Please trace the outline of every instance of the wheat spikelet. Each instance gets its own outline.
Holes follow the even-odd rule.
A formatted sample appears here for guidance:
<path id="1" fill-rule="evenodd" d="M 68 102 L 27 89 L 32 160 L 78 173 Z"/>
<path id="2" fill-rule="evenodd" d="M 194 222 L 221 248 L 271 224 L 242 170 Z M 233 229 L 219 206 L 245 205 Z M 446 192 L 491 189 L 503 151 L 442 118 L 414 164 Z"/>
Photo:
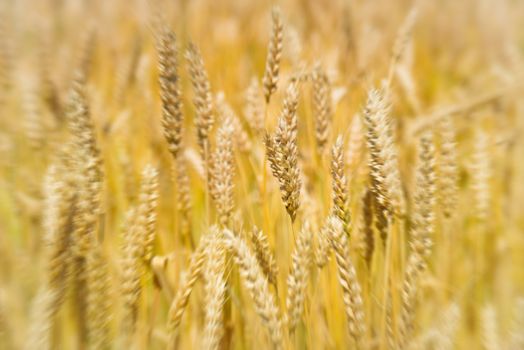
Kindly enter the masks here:
<path id="1" fill-rule="evenodd" d="M 209 79 L 202 59 L 200 51 L 196 45 L 192 43 L 190 43 L 187 50 L 186 57 L 188 61 L 190 74 L 194 92 L 194 97 L 193 101 L 196 110 L 195 123 L 197 130 L 197 138 L 202 157 L 205 153 L 205 148 L 208 147 L 209 135 L 215 122 L 213 111 L 213 103 Z"/>
<path id="2" fill-rule="evenodd" d="M 345 167 L 343 140 L 340 135 L 332 148 L 331 170 L 332 180 L 333 213 L 343 222 L 344 231 L 349 239 L 351 232 L 351 219 L 349 209 L 349 196 L 348 183 L 345 174 L 344 165 Z"/>
<path id="3" fill-rule="evenodd" d="M 405 206 L 402 192 L 400 175 L 398 166 L 397 152 L 395 148 L 393 133 L 389 115 L 390 109 L 382 93 L 377 90 L 372 89 L 368 94 L 368 99 L 363 114 L 367 132 L 366 136 L 369 155 L 369 163 L 372 179 L 373 177 L 373 190 L 379 202 L 390 215 L 394 214 L 399 215 L 403 215 Z"/>
<path id="4" fill-rule="evenodd" d="M 183 111 L 182 98 L 180 88 L 180 78 L 178 72 L 178 62 L 177 58 L 178 54 L 175 33 L 168 28 L 163 26 L 159 33 L 157 46 L 160 92 L 162 103 L 162 124 L 164 136 L 167 142 L 169 151 L 175 159 L 181 147 L 183 127 Z"/>
<path id="5" fill-rule="evenodd" d="M 244 113 L 246 120 L 253 131 L 257 134 L 263 134 L 265 121 L 264 118 L 264 109 L 263 105 L 264 101 L 260 88 L 258 81 L 254 76 L 245 92 L 245 102 Z"/>
<path id="6" fill-rule="evenodd" d="M 225 301 L 226 289 L 225 271 L 226 261 L 226 256 L 221 233 L 215 226 L 211 231 L 212 236 L 209 243 L 206 248 L 205 253 L 207 257 L 204 270 L 205 288 L 205 306 L 206 304 L 205 319 L 204 337 L 202 349 L 218 349 L 224 332 L 224 328 L 222 323 L 223 319 L 223 305 Z"/>
<path id="7" fill-rule="evenodd" d="M 348 320 L 349 333 L 357 344 L 361 344 L 366 330 L 364 311 L 360 285 L 357 278 L 356 271 L 349 255 L 348 239 L 343 230 L 342 223 L 339 221 L 331 232 L 329 237 L 336 260 L 339 280 L 343 293 L 343 299 L 345 306 L 345 310 Z"/>
<path id="8" fill-rule="evenodd" d="M 111 302 L 109 290 L 110 284 L 107 262 L 100 245 L 92 248 L 87 260 L 87 276 L 88 286 L 87 309 L 87 323 L 89 344 L 91 349 L 110 349 L 110 304 Z"/>
<path id="9" fill-rule="evenodd" d="M 270 247 L 267 237 L 263 232 L 255 226 L 249 232 L 250 239 L 253 245 L 256 256 L 259 263 L 263 271 L 269 282 L 275 286 L 277 282 L 278 268 L 274 255 Z"/>
<path id="10" fill-rule="evenodd" d="M 237 236 L 232 232 L 226 229 L 224 233 L 225 244 L 233 253 L 235 263 L 237 264 L 245 287 L 250 294 L 253 300 L 255 310 L 262 320 L 267 329 L 273 345 L 276 348 L 281 348 L 283 344 L 282 323 L 279 316 L 279 312 L 273 296 L 269 290 L 268 282 L 263 273 L 254 254 L 250 250 L 244 240 Z"/>
<path id="11" fill-rule="evenodd" d="M 448 218 L 452 216 L 457 206 L 458 196 L 458 172 L 455 128 L 452 120 L 450 116 L 447 116 L 439 122 L 441 138 L 439 175 L 439 185 L 438 192 L 440 196 L 443 214 Z"/>
<path id="12" fill-rule="evenodd" d="M 280 115 L 278 125 L 273 135 L 265 137 L 266 152 L 274 177 L 279 181 L 282 200 L 292 221 L 296 219 L 296 213 L 300 204 L 300 190 L 301 186 L 300 171 L 298 164 L 297 129 L 297 120 L 298 92 L 296 84 L 290 84 L 284 103 L 283 109 Z"/>
<path id="13" fill-rule="evenodd" d="M 272 9 L 272 29 L 267 54 L 265 70 L 263 80 L 264 92 L 266 103 L 269 103 L 272 94 L 276 91 L 278 82 L 281 56 L 282 55 L 283 29 L 283 25 L 280 10 L 276 7 Z"/>
<path id="14" fill-rule="evenodd" d="M 294 251 L 292 254 L 292 261 L 291 270 L 287 278 L 288 288 L 287 306 L 288 316 L 288 328 L 290 333 L 293 333 L 299 321 L 304 308 L 304 303 L 306 295 L 308 278 L 309 278 L 309 270 L 311 262 L 311 229 L 307 221 L 299 232 Z"/>
<path id="15" fill-rule="evenodd" d="M 206 248 L 209 243 L 210 237 L 207 235 L 202 237 L 198 247 L 191 256 L 188 268 L 185 273 L 181 276 L 178 290 L 170 306 L 168 314 L 168 325 L 167 323 L 168 334 L 170 338 L 170 348 L 175 345 L 177 334 L 176 335 L 177 329 L 180 324 L 182 317 L 189 300 L 193 287 L 202 274 L 202 270 L 207 259 L 206 254 Z"/>
<path id="16" fill-rule="evenodd" d="M 332 120 L 331 93 L 329 80 L 328 80 L 327 76 L 319 66 L 316 66 L 313 72 L 312 78 L 313 84 L 313 112 L 315 123 L 315 134 L 317 146 L 320 154 L 322 154 L 328 141 L 329 135 L 329 131 Z"/>
<path id="17" fill-rule="evenodd" d="M 230 119 L 225 118 L 217 133 L 217 141 L 216 148 L 210 156 L 209 173 L 209 189 L 211 196 L 214 201 L 218 213 L 219 221 L 222 226 L 228 226 L 234 206 L 233 194 L 234 162 L 234 158 L 232 142 L 233 130 Z"/>

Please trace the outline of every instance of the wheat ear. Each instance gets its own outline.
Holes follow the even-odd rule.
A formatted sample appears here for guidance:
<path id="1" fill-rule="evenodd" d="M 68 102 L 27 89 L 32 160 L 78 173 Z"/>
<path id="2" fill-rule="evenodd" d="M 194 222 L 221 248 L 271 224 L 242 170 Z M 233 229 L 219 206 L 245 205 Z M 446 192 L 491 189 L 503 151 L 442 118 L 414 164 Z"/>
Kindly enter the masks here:
<path id="1" fill-rule="evenodd" d="M 399 330 L 400 336 L 399 343 L 399 347 L 403 348 L 408 340 L 413 327 L 413 320 L 415 312 L 416 293 L 419 287 L 419 281 L 421 274 L 427 269 L 427 260 L 431 252 L 432 241 L 434 228 L 435 175 L 434 166 L 434 156 L 433 139 L 431 133 L 425 133 L 420 141 L 419 160 L 417 171 L 416 186 L 414 204 L 413 220 L 411 230 L 411 238 L 410 245 L 412 250 L 408 258 L 402 289 L 402 302 L 400 314 Z"/>
<path id="2" fill-rule="evenodd" d="M 380 203 L 389 214 L 403 215 L 405 211 L 405 207 L 401 184 L 397 152 L 395 145 L 392 127 L 390 119 L 390 108 L 383 93 L 374 89 L 368 93 L 368 98 L 363 114 L 364 120 L 367 130 L 366 136 L 369 155 L 369 163 L 374 193 Z"/>
<path id="3" fill-rule="evenodd" d="M 208 257 L 205 264 L 204 274 L 205 284 L 205 303 L 206 307 L 205 314 L 205 322 L 203 344 L 202 349 L 219 349 L 221 339 L 224 333 L 223 320 L 223 306 L 225 301 L 226 291 L 225 269 L 226 265 L 226 254 L 221 231 L 215 227 L 211 231 L 212 236 L 209 243 L 206 248 L 205 253 Z"/>
<path id="4" fill-rule="evenodd" d="M 100 245 L 96 245 L 91 251 L 87 259 L 87 276 L 88 286 L 87 309 L 87 317 L 88 339 L 90 349 L 110 349 L 110 325 L 111 317 L 110 278 L 106 259 Z"/>
<path id="5" fill-rule="evenodd" d="M 206 236 L 202 237 L 198 246 L 191 256 L 188 268 L 181 276 L 178 290 L 173 300 L 169 309 L 167 327 L 169 338 L 169 348 L 174 348 L 176 343 L 178 326 L 179 326 L 184 312 L 188 304 L 191 293 L 195 284 L 200 277 L 207 258 L 206 255 L 206 248 L 209 243 L 210 237 Z"/>
<path id="6" fill-rule="evenodd" d="M 283 345 L 282 323 L 279 315 L 279 311 L 274 298 L 269 289 L 268 281 L 265 277 L 255 256 L 251 251 L 244 240 L 237 236 L 232 231 L 225 229 L 224 234 L 225 244 L 233 253 L 235 263 L 238 265 L 241 277 L 244 285 L 250 294 L 254 302 L 254 306 L 255 310 L 262 320 L 267 329 L 274 348 L 280 349 Z"/>
<path id="7" fill-rule="evenodd" d="M 343 223 L 344 231 L 349 239 L 351 232 L 351 218 L 349 210 L 349 195 L 348 182 L 345 173 L 345 165 L 343 141 L 342 137 L 339 135 L 332 149 L 331 171 L 332 179 L 333 212 L 341 221 Z"/>
<path id="8" fill-rule="evenodd" d="M 250 239 L 253 245 L 256 256 L 259 263 L 263 271 L 269 282 L 275 286 L 277 282 L 278 268 L 274 254 L 271 249 L 266 235 L 263 232 L 263 231 L 254 226 L 250 233 Z"/>
<path id="9" fill-rule="evenodd" d="M 309 272 L 311 261 L 311 229 L 308 223 L 306 221 L 299 233 L 296 243 L 294 252 L 292 254 L 292 261 L 291 270 L 287 280 L 288 284 L 287 310 L 288 312 L 288 328 L 290 333 L 293 333 L 299 321 L 304 308 L 304 303 L 307 290 L 307 284 L 309 276 Z"/>
<path id="10" fill-rule="evenodd" d="M 178 59 L 177 61 L 178 52 L 175 33 L 164 25 L 159 32 L 157 45 L 160 93 L 162 104 L 162 124 L 164 136 L 167 142 L 169 150 L 173 157 L 176 158 L 181 147 L 183 128 L 183 111 L 182 98 L 180 88 L 180 77 L 178 73 Z"/>
<path id="11" fill-rule="evenodd" d="M 317 146 L 320 154 L 324 152 L 329 136 L 330 127 L 332 120 L 331 93 L 330 84 L 327 76 L 321 68 L 320 66 L 316 66 L 313 72 L 312 78 L 313 84 L 313 112 L 315 124 L 315 134 Z"/>
<path id="12" fill-rule="evenodd" d="M 361 344 L 366 331 L 363 303 L 361 292 L 361 288 L 357 278 L 356 271 L 349 255 L 348 237 L 343 231 L 342 223 L 339 220 L 338 223 L 333 225 L 333 229 L 329 236 L 336 260 L 340 286 L 341 286 L 343 294 L 343 299 L 345 306 L 345 310 L 348 320 L 348 325 L 349 333 L 357 344 Z"/>
<path id="13" fill-rule="evenodd" d="M 210 157 L 209 168 L 209 190 L 216 207 L 220 224 L 225 227 L 228 227 L 234 206 L 233 192 L 234 188 L 234 175 L 235 171 L 234 164 L 234 157 L 232 140 L 233 134 L 233 127 L 229 118 L 225 118 L 216 135 L 216 146 Z"/>
<path id="14" fill-rule="evenodd" d="M 194 92 L 194 97 L 193 101 L 196 111 L 195 122 L 197 130 L 197 140 L 203 157 L 205 153 L 206 144 L 208 144 L 209 136 L 215 122 L 213 107 L 213 102 L 210 84 L 209 80 L 200 51 L 196 45 L 192 43 L 190 43 L 187 50 L 186 56 L 189 66 L 189 70 Z"/>
<path id="15" fill-rule="evenodd" d="M 292 221 L 296 219 L 296 214 L 300 204 L 300 190 L 301 186 L 300 171 L 298 164 L 297 125 L 298 90 L 296 84 L 291 83 L 288 89 L 287 93 L 277 127 L 273 135 L 266 135 L 265 139 L 266 151 L 267 155 L 273 175 L 278 181 L 280 185 L 281 196 L 287 211 Z"/>
<path id="16" fill-rule="evenodd" d="M 267 54 L 265 70 L 263 80 L 264 92 L 266 103 L 269 103 L 272 94 L 276 91 L 278 82 L 283 43 L 283 25 L 280 10 L 276 7 L 272 9 L 272 27 L 268 50 Z"/>

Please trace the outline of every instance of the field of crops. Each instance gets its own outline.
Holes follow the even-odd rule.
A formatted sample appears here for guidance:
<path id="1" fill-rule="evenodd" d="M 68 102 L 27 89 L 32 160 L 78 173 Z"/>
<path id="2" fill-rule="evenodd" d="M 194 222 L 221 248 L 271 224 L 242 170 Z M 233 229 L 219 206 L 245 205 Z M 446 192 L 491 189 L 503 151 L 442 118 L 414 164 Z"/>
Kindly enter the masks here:
<path id="1" fill-rule="evenodd" d="M 288 0 L 284 1 L 209 0 L 0 0 L 0 349 L 371 349 L 524 349 L 524 0 Z"/>

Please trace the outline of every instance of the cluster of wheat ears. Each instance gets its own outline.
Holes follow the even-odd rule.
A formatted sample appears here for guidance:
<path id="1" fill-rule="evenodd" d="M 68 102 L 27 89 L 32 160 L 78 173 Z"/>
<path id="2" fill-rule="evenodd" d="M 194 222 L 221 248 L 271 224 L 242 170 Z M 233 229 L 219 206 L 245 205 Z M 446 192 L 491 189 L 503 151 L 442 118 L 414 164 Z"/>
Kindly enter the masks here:
<path id="1" fill-rule="evenodd" d="M 524 349 L 524 164 L 524 122 L 522 36 L 523 2 L 514 1 L 287 1 L 275 6 L 266 2 L 222 1 L 2 1 L 0 16 L 0 349 L 475 349 Z"/>

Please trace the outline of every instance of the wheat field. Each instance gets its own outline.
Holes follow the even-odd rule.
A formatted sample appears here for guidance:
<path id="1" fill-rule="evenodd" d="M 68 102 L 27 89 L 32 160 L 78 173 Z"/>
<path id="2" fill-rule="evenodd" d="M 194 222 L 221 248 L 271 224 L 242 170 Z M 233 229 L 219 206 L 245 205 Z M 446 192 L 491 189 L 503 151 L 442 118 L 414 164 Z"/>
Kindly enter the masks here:
<path id="1" fill-rule="evenodd" d="M 325 0 L 249 1 L 241 0 L 0 0 L 0 349 L 524 349 L 524 94 L 524 0 Z"/>

